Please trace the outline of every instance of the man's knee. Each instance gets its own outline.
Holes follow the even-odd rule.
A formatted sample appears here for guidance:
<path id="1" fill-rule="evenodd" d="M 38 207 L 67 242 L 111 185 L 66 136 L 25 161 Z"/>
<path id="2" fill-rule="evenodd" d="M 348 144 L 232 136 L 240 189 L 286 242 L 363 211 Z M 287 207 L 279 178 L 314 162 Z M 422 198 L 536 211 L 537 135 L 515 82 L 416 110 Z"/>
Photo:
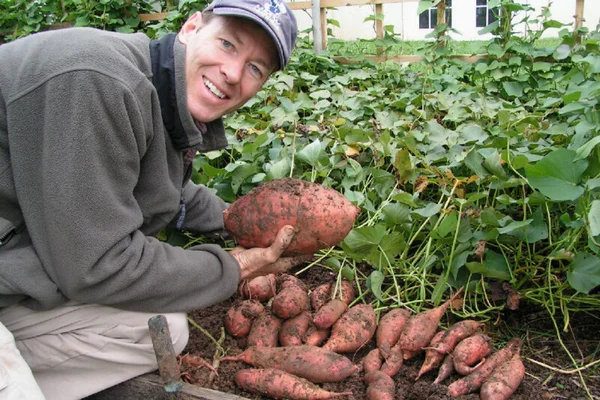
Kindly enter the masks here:
<path id="1" fill-rule="evenodd" d="M 172 313 L 166 315 L 170 333 L 173 344 L 174 350 L 176 354 L 180 354 L 183 350 L 187 344 L 189 337 L 189 327 L 186 313 Z"/>

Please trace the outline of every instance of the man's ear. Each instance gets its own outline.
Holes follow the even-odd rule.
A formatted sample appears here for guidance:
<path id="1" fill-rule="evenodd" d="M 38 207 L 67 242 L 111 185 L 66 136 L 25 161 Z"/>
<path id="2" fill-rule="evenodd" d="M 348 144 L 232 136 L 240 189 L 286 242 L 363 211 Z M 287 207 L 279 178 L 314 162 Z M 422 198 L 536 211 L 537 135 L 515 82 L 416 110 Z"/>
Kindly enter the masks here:
<path id="1" fill-rule="evenodd" d="M 202 14 L 199 10 L 193 14 L 193 15 L 189 17 L 183 25 L 178 35 L 179 41 L 184 44 L 187 44 L 191 36 L 195 34 L 198 29 L 202 24 Z"/>

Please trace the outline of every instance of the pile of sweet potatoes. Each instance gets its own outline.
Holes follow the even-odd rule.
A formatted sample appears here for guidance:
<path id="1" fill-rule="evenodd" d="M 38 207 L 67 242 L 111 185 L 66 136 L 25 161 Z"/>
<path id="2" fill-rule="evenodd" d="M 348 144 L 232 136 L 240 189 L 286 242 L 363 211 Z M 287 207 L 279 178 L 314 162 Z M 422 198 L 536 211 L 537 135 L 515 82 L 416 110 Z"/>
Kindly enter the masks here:
<path id="1" fill-rule="evenodd" d="M 524 368 L 519 355 L 520 342 L 517 338 L 500 350 L 495 350 L 490 338 L 482 330 L 483 324 L 474 320 L 465 320 L 455 323 L 446 330 L 439 329 L 441 319 L 448 308 L 461 292 L 457 292 L 441 306 L 415 314 L 406 309 L 396 308 L 380 314 L 379 323 L 372 305 L 355 300 L 355 287 L 346 280 L 328 282 L 310 289 L 299 279 L 290 274 L 260 278 L 240 284 L 240 297 L 227 314 L 224 323 L 227 332 L 246 346 L 241 354 L 225 357 L 220 360 L 242 362 L 253 367 L 239 371 L 234 380 L 241 389 L 271 398 L 300 399 L 327 399 L 351 394 L 347 392 L 334 393 L 324 390 L 319 384 L 327 382 L 339 382 L 351 376 L 361 376 L 366 386 L 366 400 L 395 399 L 399 397 L 394 377 L 402 368 L 405 361 L 422 354 L 424 358 L 416 379 L 437 370 L 436 384 L 442 384 L 454 373 L 462 376 L 448 386 L 448 395 L 454 397 L 478 391 L 482 399 L 508 399 L 523 379 Z M 376 347 L 357 363 L 353 361 L 357 351 L 372 346 L 373 341 Z"/>

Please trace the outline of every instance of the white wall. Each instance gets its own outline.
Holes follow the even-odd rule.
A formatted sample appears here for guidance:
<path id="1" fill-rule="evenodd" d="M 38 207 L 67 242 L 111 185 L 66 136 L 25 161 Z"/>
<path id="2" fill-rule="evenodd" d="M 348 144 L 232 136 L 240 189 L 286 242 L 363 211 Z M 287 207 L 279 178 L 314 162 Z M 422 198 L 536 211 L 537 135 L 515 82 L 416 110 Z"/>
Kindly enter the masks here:
<path id="1" fill-rule="evenodd" d="M 373 39 L 376 35 L 373 21 L 364 22 L 365 18 L 375 14 L 375 6 L 371 5 L 341 7 L 327 11 L 327 18 L 338 20 L 340 28 L 332 26 L 334 37 L 345 40 L 368 39 Z M 431 30 L 419 29 L 418 1 L 383 5 L 384 25 L 393 25 L 395 32 L 401 34 L 401 38 L 405 40 L 422 40 Z M 479 29 L 475 23 L 475 0 L 453 0 L 453 28 L 461 33 L 450 35 L 457 40 L 486 40 L 490 38 L 490 34 L 482 36 L 478 34 Z M 551 7 L 551 18 L 564 23 L 574 23 L 575 7 L 576 0 L 553 0 Z M 600 22 L 600 0 L 586 0 L 584 11 L 584 26 L 594 30 Z M 295 14 L 298 20 L 299 28 L 303 30 L 312 27 L 311 10 L 303 11 L 296 10 Z M 522 4 L 529 4 L 537 10 L 530 15 L 530 20 L 538 16 L 543 6 L 548 6 L 550 0 L 522 0 Z M 550 29 L 543 36 L 558 36 L 558 29 Z M 526 26 L 520 25 L 517 29 L 524 34 Z M 537 25 L 530 25 L 530 29 L 539 29 Z M 522 19 L 523 16 L 517 16 L 516 20 Z"/>

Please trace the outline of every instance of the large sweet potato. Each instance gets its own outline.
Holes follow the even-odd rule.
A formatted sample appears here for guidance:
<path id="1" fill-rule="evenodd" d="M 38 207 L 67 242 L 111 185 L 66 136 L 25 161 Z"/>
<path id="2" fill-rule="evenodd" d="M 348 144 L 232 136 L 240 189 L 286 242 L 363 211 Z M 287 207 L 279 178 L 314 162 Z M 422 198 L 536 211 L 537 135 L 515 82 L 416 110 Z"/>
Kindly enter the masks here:
<path id="1" fill-rule="evenodd" d="M 397 343 L 404 326 L 410 317 L 410 311 L 402 308 L 397 308 L 388 312 L 382 316 L 379 322 L 376 333 L 376 343 L 382 354 L 386 359 L 392 346 L 393 346 Z"/>
<path id="2" fill-rule="evenodd" d="M 294 226 L 297 232 L 289 246 L 282 255 L 286 256 L 312 254 L 321 249 L 336 245 L 342 241 L 352 228 L 354 221 L 360 210 L 339 192 L 321 185 L 291 178 L 284 178 L 261 184 L 246 195 L 235 201 L 224 213 L 225 227 L 239 245 L 247 248 L 256 247 L 265 248 L 272 244 L 278 231 L 285 225 Z"/>
<path id="3" fill-rule="evenodd" d="M 279 341 L 282 346 L 290 346 L 303 344 L 303 338 L 311 324 L 312 315 L 309 311 L 305 311 L 300 314 L 284 321 L 279 332 Z"/>
<path id="4" fill-rule="evenodd" d="M 243 280 L 238 287 L 238 292 L 244 299 L 254 299 L 262 302 L 266 302 L 276 294 L 276 278 L 275 273 L 263 276 L 259 276 L 250 280 Z"/>
<path id="5" fill-rule="evenodd" d="M 285 319 L 292 318 L 309 309 L 309 298 L 308 294 L 302 286 L 290 283 L 286 280 L 287 284 L 282 285 L 278 292 L 273 299 L 272 306 L 272 312 L 279 317 Z"/>
<path id="6" fill-rule="evenodd" d="M 225 357 L 220 361 L 242 361 L 255 367 L 266 368 L 277 368 L 308 380 L 314 383 L 333 382 L 339 382 L 360 370 L 359 365 L 354 365 L 347 357 L 315 346 L 305 345 L 271 348 L 251 346 L 237 356 Z"/>
<path id="7" fill-rule="evenodd" d="M 486 334 L 475 334 L 464 339 L 458 343 L 452 353 L 455 371 L 462 375 L 468 375 L 476 369 L 476 363 L 484 359 L 492 350 L 491 340 Z"/>
<path id="8" fill-rule="evenodd" d="M 395 382 L 391 377 L 380 371 L 375 371 L 365 374 L 363 380 L 367 383 L 366 400 L 395 400 Z"/>

